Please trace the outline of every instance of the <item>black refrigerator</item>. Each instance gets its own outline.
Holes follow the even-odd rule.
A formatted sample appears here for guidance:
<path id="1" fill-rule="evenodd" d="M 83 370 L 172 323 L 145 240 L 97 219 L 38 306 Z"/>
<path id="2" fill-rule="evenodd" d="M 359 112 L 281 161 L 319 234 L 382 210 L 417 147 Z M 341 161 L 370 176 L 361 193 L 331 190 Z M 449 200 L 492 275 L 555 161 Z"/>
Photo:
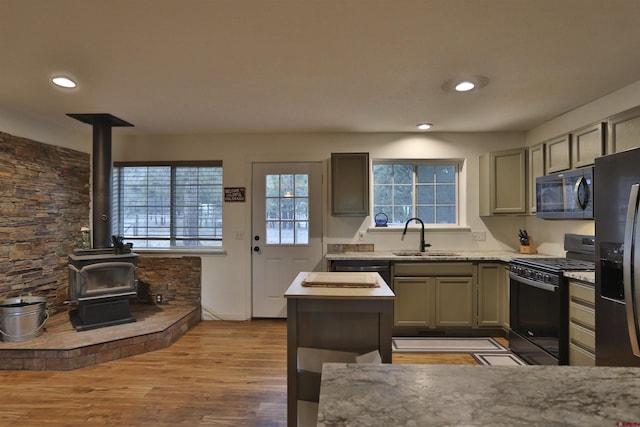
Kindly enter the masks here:
<path id="1" fill-rule="evenodd" d="M 640 148 L 596 158 L 593 187 L 594 189 L 596 253 L 596 366 L 640 366 L 640 227 L 639 214 L 640 182 Z"/>

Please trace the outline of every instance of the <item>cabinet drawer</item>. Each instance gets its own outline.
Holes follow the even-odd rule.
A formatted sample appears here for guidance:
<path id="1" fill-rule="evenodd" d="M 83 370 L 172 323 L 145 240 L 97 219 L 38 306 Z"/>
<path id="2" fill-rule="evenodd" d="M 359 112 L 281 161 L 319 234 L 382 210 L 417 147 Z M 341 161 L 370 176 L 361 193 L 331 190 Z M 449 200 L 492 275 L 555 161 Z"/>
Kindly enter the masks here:
<path id="1" fill-rule="evenodd" d="M 583 347 L 595 353 L 595 333 L 592 331 L 573 323 L 570 323 L 569 334 L 570 342 L 578 344 Z"/>
<path id="2" fill-rule="evenodd" d="M 569 349 L 569 364 L 573 366 L 595 366 L 595 355 L 573 344 L 570 344 Z"/>
<path id="3" fill-rule="evenodd" d="M 576 299 L 590 303 L 595 305 L 595 287 L 591 286 L 572 281 L 569 283 L 570 289 L 570 295 L 572 299 Z"/>
<path id="4" fill-rule="evenodd" d="M 574 321 L 590 328 L 595 329 L 595 310 L 592 308 L 578 304 L 572 301 L 570 305 L 569 315 L 570 321 Z"/>
<path id="5" fill-rule="evenodd" d="M 473 264 L 465 262 L 457 263 L 459 262 L 444 263 L 440 262 L 426 263 L 394 263 L 394 277 L 409 276 L 472 276 L 473 272 Z"/>

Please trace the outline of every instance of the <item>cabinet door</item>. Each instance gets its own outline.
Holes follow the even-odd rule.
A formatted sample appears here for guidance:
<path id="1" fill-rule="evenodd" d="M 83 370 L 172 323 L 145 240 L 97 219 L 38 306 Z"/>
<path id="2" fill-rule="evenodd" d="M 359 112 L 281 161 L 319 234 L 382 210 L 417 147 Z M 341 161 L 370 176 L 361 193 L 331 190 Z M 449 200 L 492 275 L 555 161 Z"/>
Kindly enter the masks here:
<path id="1" fill-rule="evenodd" d="M 640 106 L 614 116 L 608 120 L 608 131 L 607 154 L 615 153 L 639 146 L 640 146 Z"/>
<path id="2" fill-rule="evenodd" d="M 393 280 L 395 297 L 394 302 L 394 326 L 416 326 L 431 327 L 434 323 L 434 278 L 424 277 L 416 277 L 414 278 L 398 278 Z"/>
<path id="3" fill-rule="evenodd" d="M 571 167 L 571 135 L 567 134 L 546 142 L 546 173 L 549 174 L 570 169 Z"/>
<path id="4" fill-rule="evenodd" d="M 510 326 L 510 283 L 509 270 L 508 266 L 503 266 L 503 272 L 502 272 L 504 279 L 501 283 L 500 300 L 500 313 L 501 325 L 505 330 L 509 330 Z"/>
<path id="5" fill-rule="evenodd" d="M 331 190 L 332 212 L 332 216 L 367 216 L 369 213 L 369 157 L 368 153 L 331 153 Z"/>
<path id="6" fill-rule="evenodd" d="M 536 178 L 545 175 L 545 143 L 529 147 L 528 152 L 528 187 L 529 209 L 530 213 L 535 214 L 536 212 Z"/>
<path id="7" fill-rule="evenodd" d="M 488 153 L 480 158 L 480 216 L 507 214 L 524 214 L 526 210 L 526 150 L 522 148 Z"/>
<path id="8" fill-rule="evenodd" d="M 478 294 L 477 302 L 478 306 L 477 310 L 478 314 L 478 326 L 501 326 L 502 322 L 501 313 L 503 282 L 505 278 L 504 272 L 504 268 L 501 264 L 493 263 L 480 263 L 478 266 L 478 286 L 477 290 Z"/>
<path id="9" fill-rule="evenodd" d="M 572 155 L 572 167 L 576 168 L 594 164 L 595 158 L 602 156 L 604 153 L 604 127 L 602 122 L 579 129 L 573 132 L 571 153 Z"/>
<path id="10" fill-rule="evenodd" d="M 473 281 L 472 277 L 437 277 L 435 282 L 436 304 L 436 326 L 473 326 Z"/>

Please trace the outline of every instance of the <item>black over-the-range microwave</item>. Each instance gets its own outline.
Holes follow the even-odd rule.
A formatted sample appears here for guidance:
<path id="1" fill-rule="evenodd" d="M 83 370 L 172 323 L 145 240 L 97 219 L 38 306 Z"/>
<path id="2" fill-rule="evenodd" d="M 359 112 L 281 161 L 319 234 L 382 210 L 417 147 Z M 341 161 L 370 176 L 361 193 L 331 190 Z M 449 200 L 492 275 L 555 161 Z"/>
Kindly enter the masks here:
<path id="1" fill-rule="evenodd" d="M 545 219 L 594 219 L 593 166 L 581 168 L 536 178 L 536 216 Z"/>

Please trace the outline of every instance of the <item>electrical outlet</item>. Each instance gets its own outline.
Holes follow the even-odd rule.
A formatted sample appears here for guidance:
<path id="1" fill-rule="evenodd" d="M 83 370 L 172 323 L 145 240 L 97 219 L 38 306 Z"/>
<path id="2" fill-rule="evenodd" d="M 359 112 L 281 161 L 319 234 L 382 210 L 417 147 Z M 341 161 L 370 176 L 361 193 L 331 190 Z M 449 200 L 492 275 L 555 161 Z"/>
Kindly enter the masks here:
<path id="1" fill-rule="evenodd" d="M 161 304 L 163 302 L 163 298 L 162 294 L 157 294 L 155 297 L 156 302 L 157 304 Z"/>
<path id="2" fill-rule="evenodd" d="M 486 239 L 486 231 L 475 231 L 473 232 L 472 233 L 472 240 L 475 241 L 485 241 Z"/>

